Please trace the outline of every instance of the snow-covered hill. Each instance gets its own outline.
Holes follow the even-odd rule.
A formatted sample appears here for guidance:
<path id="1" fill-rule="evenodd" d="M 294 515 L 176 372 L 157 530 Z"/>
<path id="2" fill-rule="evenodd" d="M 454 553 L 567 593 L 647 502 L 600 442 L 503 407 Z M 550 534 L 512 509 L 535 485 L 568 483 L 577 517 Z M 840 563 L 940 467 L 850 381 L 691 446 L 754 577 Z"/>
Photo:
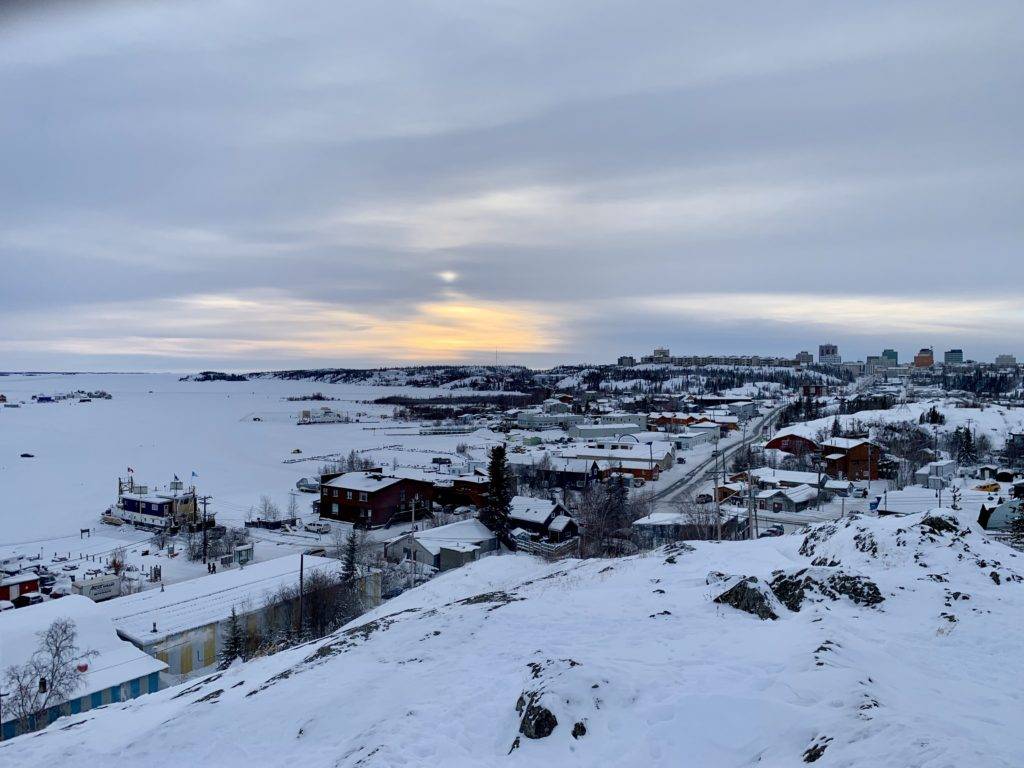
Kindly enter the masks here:
<path id="1" fill-rule="evenodd" d="M 491 557 L 396 598 L 332 638 L 131 702 L 63 719 L 48 730 L 0 746 L 0 764 L 15 766 L 130 764 L 154 768 L 190 766 L 645 766 L 792 766 L 814 761 L 821 766 L 1021 766 L 1024 750 L 1018 731 L 1024 700 L 1020 661 L 1024 653 L 1024 558 L 1009 548 L 986 539 L 969 521 L 946 511 L 899 519 L 856 519 L 821 525 L 808 534 L 753 542 L 682 545 L 627 559 L 546 564 L 523 556 Z"/>

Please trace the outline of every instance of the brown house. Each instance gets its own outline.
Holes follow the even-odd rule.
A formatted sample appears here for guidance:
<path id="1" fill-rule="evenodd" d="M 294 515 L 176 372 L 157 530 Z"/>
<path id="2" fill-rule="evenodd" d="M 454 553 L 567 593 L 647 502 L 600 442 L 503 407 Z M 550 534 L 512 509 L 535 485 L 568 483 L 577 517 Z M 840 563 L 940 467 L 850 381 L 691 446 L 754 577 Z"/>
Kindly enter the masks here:
<path id="1" fill-rule="evenodd" d="M 865 439 L 836 437 L 822 442 L 821 453 L 825 463 L 825 472 L 832 477 L 850 480 L 878 479 L 878 464 L 883 449 Z"/>
<path id="2" fill-rule="evenodd" d="M 424 480 L 397 477 L 386 475 L 378 471 L 350 472 L 332 477 L 328 475 L 321 482 L 321 494 L 319 510 L 321 517 L 348 522 L 362 528 L 375 528 L 432 514 L 432 505 L 434 494 L 434 485 Z"/>

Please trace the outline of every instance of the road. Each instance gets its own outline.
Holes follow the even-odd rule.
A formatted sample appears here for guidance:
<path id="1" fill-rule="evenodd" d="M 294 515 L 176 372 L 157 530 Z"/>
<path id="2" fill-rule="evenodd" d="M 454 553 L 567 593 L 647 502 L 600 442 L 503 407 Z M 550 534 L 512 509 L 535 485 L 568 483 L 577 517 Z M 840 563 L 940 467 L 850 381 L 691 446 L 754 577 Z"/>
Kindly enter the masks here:
<path id="1" fill-rule="evenodd" d="M 671 505 L 679 496 L 689 490 L 695 485 L 705 481 L 712 473 L 716 464 L 716 460 L 713 455 L 694 467 L 688 473 L 671 484 L 653 494 L 653 498 L 656 505 L 664 507 Z M 722 467 L 727 466 L 728 459 L 739 449 L 751 444 L 762 436 L 766 428 L 775 423 L 779 415 L 788 403 L 785 403 L 756 421 L 756 426 L 750 430 L 746 438 L 726 448 L 721 449 L 719 459 Z"/>

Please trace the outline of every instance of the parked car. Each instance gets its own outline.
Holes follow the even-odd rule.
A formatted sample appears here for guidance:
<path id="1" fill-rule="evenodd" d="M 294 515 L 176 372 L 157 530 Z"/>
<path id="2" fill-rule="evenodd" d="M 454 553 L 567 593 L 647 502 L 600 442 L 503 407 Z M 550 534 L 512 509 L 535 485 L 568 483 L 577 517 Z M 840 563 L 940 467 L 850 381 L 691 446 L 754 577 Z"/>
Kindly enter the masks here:
<path id="1" fill-rule="evenodd" d="M 324 522 L 312 522 L 305 524 L 304 529 L 309 532 L 320 534 L 325 534 L 331 532 L 331 524 Z"/>
<path id="2" fill-rule="evenodd" d="M 14 609 L 15 607 L 14 603 L 10 601 L 6 600 L 0 600 L 0 612 Z"/>
<path id="3" fill-rule="evenodd" d="M 102 523 L 114 526 L 120 526 L 124 524 L 124 521 L 120 518 L 108 513 L 101 516 L 101 521 Z"/>
<path id="4" fill-rule="evenodd" d="M 639 488 L 644 486 L 646 481 L 640 477 L 634 477 L 632 483 L 634 488 Z"/>
<path id="5" fill-rule="evenodd" d="M 38 592 L 30 592 L 18 596 L 14 599 L 13 603 L 16 608 L 21 608 L 26 606 L 39 604 L 45 601 L 43 595 Z"/>

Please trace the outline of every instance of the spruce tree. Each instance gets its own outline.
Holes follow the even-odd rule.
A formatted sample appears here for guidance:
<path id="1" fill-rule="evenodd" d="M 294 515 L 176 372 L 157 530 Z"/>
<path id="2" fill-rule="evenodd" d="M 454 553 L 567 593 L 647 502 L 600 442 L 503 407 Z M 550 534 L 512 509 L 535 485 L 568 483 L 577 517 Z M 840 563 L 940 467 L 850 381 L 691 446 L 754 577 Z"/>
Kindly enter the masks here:
<path id="1" fill-rule="evenodd" d="M 840 437 L 842 434 L 842 429 L 838 417 L 836 417 L 833 422 L 831 428 L 831 437 Z"/>
<path id="2" fill-rule="evenodd" d="M 1011 520 L 1009 531 L 1010 539 L 1016 546 L 1020 547 L 1024 546 L 1024 504 L 1021 504 L 1018 508 L 1017 514 Z"/>
<path id="3" fill-rule="evenodd" d="M 356 577 L 358 569 L 358 542 L 356 532 L 354 526 L 346 540 L 345 554 L 344 556 L 342 576 L 343 580 L 347 582 L 352 580 Z"/>
<path id="4" fill-rule="evenodd" d="M 509 514 L 512 496 L 512 483 L 504 445 L 497 445 L 490 452 L 488 492 L 480 516 L 481 522 L 494 532 L 502 542 L 509 546 L 513 546 L 509 534 Z"/>
<path id="5" fill-rule="evenodd" d="M 244 658 L 245 652 L 245 635 L 241 621 L 238 616 L 234 607 L 232 608 L 222 648 L 219 654 L 220 668 L 226 668 L 237 658 Z"/>

